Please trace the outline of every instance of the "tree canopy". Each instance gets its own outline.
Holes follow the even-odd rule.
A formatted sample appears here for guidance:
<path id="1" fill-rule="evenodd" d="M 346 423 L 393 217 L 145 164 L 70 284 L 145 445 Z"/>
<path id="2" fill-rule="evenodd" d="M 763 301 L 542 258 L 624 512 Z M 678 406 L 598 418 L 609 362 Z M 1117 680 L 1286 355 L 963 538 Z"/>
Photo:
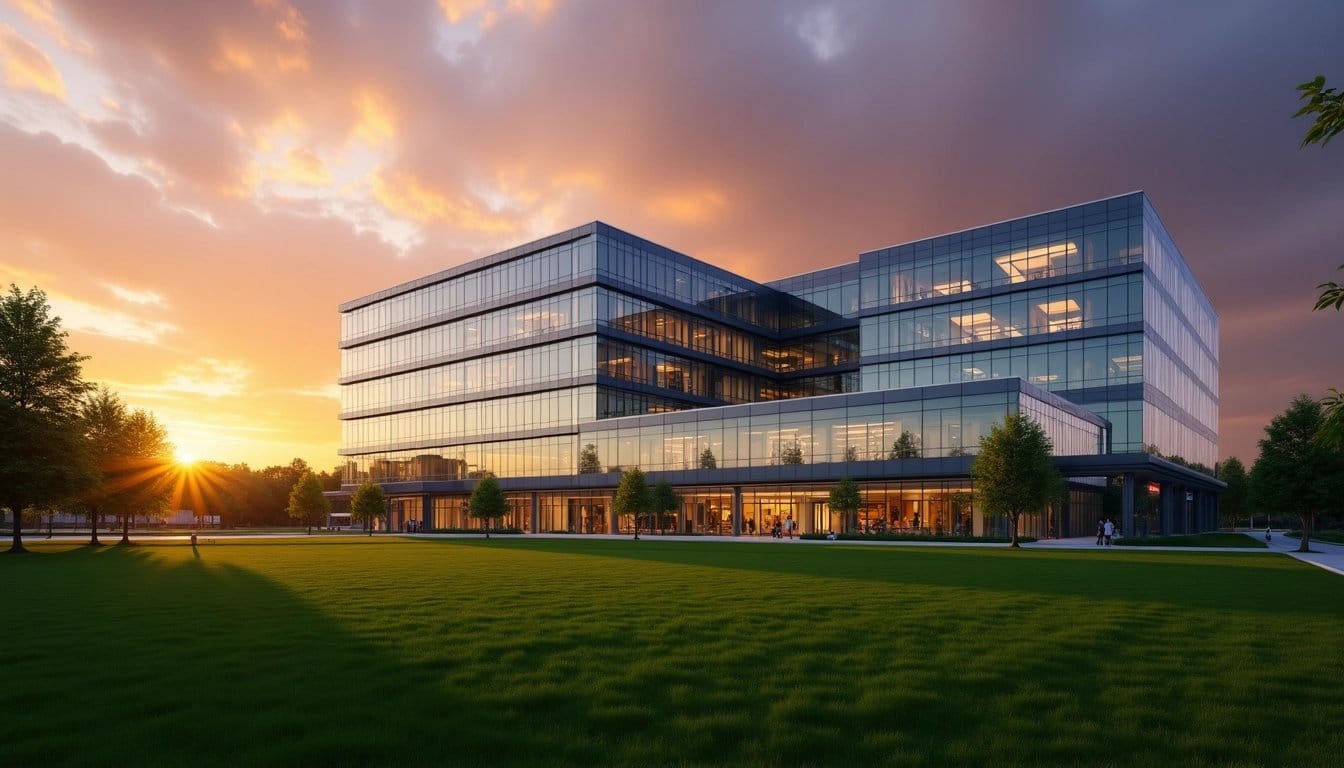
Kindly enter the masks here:
<path id="1" fill-rule="evenodd" d="M 1322 405 L 1303 393 L 1294 399 L 1287 410 L 1275 417 L 1265 429 L 1265 437 L 1259 441 L 1260 454 L 1251 471 L 1251 481 L 1257 506 L 1267 513 L 1278 511 L 1291 513 L 1299 518 L 1303 529 L 1299 551 L 1308 551 L 1315 515 L 1337 509 L 1344 498 L 1344 452 L 1325 446 L 1315 438 L 1324 418 Z"/>
<path id="2" fill-rule="evenodd" d="M 1319 76 L 1298 86 L 1299 98 L 1306 102 L 1293 116 L 1298 117 L 1315 115 L 1315 119 L 1303 137 L 1301 148 L 1317 143 L 1323 147 L 1344 129 L 1344 93 L 1325 86 L 1325 76 Z M 1324 409 L 1324 417 L 1316 438 L 1329 448 L 1344 448 L 1344 392 L 1332 387 L 1321 403 Z M 1314 306 L 1316 311 L 1332 308 L 1339 310 L 1344 307 L 1344 285 L 1331 281 L 1316 286 L 1321 292 Z M 1344 264 L 1338 268 L 1344 271 Z"/>
<path id="3" fill-rule="evenodd" d="M 81 417 L 89 453 L 97 473 L 97 482 L 80 498 L 80 504 L 91 525 L 91 543 L 98 544 L 98 519 L 109 514 L 121 521 L 123 543 L 129 543 L 130 519 L 138 514 L 157 515 L 166 511 L 171 490 L 172 447 L 163 428 L 151 413 L 138 409 L 129 410 L 114 392 L 104 386 L 89 395 L 81 404 Z"/>
<path id="4" fill-rule="evenodd" d="M 299 520 L 308 527 L 308 534 L 312 534 L 312 528 L 315 523 L 321 525 L 330 511 L 330 503 L 324 495 L 320 481 L 312 471 L 306 471 L 291 489 L 286 513 L 291 518 Z"/>
<path id="5" fill-rule="evenodd" d="M 652 487 L 650 502 L 653 512 L 660 516 L 675 512 L 680 509 L 682 501 L 680 496 L 666 480 L 661 480 Z M 649 531 L 652 532 L 652 524 Z"/>
<path id="6" fill-rule="evenodd" d="M 829 505 L 832 510 L 842 513 L 842 517 L 846 530 L 854 524 L 854 517 L 863 502 L 856 482 L 847 476 L 843 476 L 835 487 L 831 489 L 829 496 Z"/>
<path id="7" fill-rule="evenodd" d="M 1218 469 L 1219 478 L 1228 486 L 1219 499 L 1219 510 L 1222 517 L 1231 525 L 1235 526 L 1236 522 L 1250 510 L 1247 502 L 1248 486 L 1248 476 L 1244 466 L 1240 459 L 1234 456 L 1221 463 Z"/>
<path id="8" fill-rule="evenodd" d="M 618 516 L 631 515 L 634 519 L 634 538 L 639 539 L 640 519 L 653 513 L 653 499 L 643 471 L 637 467 L 632 467 L 623 473 L 612 504 L 612 510 Z"/>
<path id="9" fill-rule="evenodd" d="M 476 484 L 470 496 L 467 507 L 468 514 L 483 521 L 485 525 L 486 538 L 489 538 L 491 522 L 502 518 L 508 513 L 508 506 L 507 499 L 496 478 L 492 473 L 486 473 Z"/>
<path id="10" fill-rule="evenodd" d="M 387 499 L 381 487 L 372 481 L 366 481 L 356 490 L 351 499 L 351 516 L 353 520 L 363 523 L 371 536 L 376 521 L 387 513 Z"/>
<path id="11" fill-rule="evenodd" d="M 1012 526 L 1012 547 L 1018 547 L 1018 522 L 1021 514 L 1040 510 L 1058 498 L 1063 480 L 1051 461 L 1052 446 L 1042 427 L 1031 419 L 1020 414 L 1009 414 L 1002 424 L 995 424 L 988 435 L 981 439 L 979 453 L 970 468 L 980 509 L 994 515 L 1008 515 Z"/>
<path id="12" fill-rule="evenodd" d="M 11 552 L 23 552 L 22 521 L 25 510 L 48 507 L 76 498 L 96 481 L 96 474 L 86 449 L 78 417 L 80 401 L 91 387 L 83 381 L 81 363 L 87 358 L 68 350 L 59 317 L 52 317 L 45 293 L 35 288 L 24 293 L 14 284 L 0 299 L 0 436 L 0 510 L 9 509 L 14 521 Z"/>

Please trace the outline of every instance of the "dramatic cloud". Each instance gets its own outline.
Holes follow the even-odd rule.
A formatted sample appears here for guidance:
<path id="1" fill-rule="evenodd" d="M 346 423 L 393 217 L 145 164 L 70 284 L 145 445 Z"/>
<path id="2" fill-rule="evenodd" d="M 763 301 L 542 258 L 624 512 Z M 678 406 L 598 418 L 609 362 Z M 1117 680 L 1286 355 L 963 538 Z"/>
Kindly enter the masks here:
<path id="1" fill-rule="evenodd" d="M 202 456 L 269 464 L 300 455 L 321 467 L 335 454 L 338 429 L 327 383 L 336 380 L 338 302 L 595 218 L 763 281 L 851 260 L 864 250 L 1142 188 L 1148 192 L 1222 316 L 1222 453 L 1253 459 L 1260 428 L 1297 393 L 1344 385 L 1344 360 L 1308 353 L 1341 345 L 1344 320 L 1309 310 L 1315 283 L 1334 277 L 1344 199 L 1344 149 L 1300 150 L 1293 85 L 1320 73 L 1344 82 L 1338 38 L 1344 7 L 1330 0 L 1286 4 L 1072 3 L 1036 8 L 996 3 L 782 2 L 775 5 L 448 0 L 401 4 L 254 1 L 191 3 L 14 0 L 0 7 L 0 271 L 0 277 L 42 286 L 61 301 L 92 376 L 140 389 L 147 406 L 171 415 L 174 438 Z M 236 364 L 237 378 L 204 359 Z"/>

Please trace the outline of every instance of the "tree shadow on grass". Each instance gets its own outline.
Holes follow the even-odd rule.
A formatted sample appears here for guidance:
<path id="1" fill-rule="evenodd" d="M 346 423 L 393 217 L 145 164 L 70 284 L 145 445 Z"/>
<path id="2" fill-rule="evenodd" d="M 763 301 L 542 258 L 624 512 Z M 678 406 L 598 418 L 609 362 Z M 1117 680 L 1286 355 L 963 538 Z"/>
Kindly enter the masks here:
<path id="1" fill-rule="evenodd" d="M 542 763 L 554 748 L 484 702 L 447 687 L 417 664 L 354 632 L 282 584 L 202 548 L 181 544 L 73 549 L 18 560 L 0 571 L 11 601 L 5 610 L 6 685 L 0 691 L 0 711 L 21 716 L 0 718 L 0 739 L 9 765 L 133 764 L 204 765 L 483 765 L 499 762 L 500 754 Z M 574 755 L 599 763 L 600 753 Z"/>

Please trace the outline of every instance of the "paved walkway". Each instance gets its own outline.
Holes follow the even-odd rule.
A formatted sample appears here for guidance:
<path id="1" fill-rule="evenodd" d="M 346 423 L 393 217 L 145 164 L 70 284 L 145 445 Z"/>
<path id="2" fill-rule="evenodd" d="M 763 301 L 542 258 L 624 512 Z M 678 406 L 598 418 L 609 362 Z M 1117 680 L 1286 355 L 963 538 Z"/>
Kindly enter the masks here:
<path id="1" fill-rule="evenodd" d="M 1300 540 L 1286 536 L 1283 531 L 1272 531 L 1272 538 L 1267 549 L 1255 549 L 1208 547 L 1145 546 L 1111 548 L 1135 551 L 1149 551 L 1230 552 L 1244 554 L 1285 554 L 1340 575 L 1344 575 L 1344 546 L 1316 541 L 1310 541 L 1310 553 L 1300 553 L 1296 551 L 1300 544 Z M 1062 549 L 1102 549 L 1095 544 L 1095 537 L 1042 540 L 1022 546 L 1031 548 Z M 1241 532 L 1259 541 L 1263 541 L 1263 531 L 1251 532 Z"/>

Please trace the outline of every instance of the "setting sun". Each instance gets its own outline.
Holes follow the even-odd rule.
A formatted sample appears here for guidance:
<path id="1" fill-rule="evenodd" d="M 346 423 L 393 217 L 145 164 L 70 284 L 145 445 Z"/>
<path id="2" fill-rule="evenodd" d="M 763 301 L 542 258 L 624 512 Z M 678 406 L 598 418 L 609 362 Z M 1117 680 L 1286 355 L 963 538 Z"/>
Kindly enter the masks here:
<path id="1" fill-rule="evenodd" d="M 194 464 L 196 460 L 196 456 L 189 452 L 178 450 L 175 453 L 175 459 L 178 464 L 184 466 L 188 466 Z"/>

